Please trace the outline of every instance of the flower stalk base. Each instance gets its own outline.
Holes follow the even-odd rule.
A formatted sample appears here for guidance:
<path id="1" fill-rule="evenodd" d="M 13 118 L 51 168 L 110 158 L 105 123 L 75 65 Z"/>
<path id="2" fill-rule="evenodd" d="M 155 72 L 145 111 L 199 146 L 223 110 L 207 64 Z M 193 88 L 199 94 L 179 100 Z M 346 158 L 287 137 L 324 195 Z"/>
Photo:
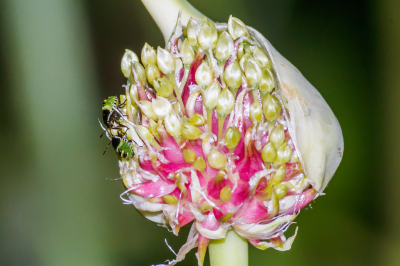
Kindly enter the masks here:
<path id="1" fill-rule="evenodd" d="M 232 266 L 248 266 L 248 241 L 240 236 L 233 230 L 228 230 L 227 234 L 225 239 L 215 240 L 211 240 L 209 246 L 210 266 L 223 266 L 227 265 Z"/>

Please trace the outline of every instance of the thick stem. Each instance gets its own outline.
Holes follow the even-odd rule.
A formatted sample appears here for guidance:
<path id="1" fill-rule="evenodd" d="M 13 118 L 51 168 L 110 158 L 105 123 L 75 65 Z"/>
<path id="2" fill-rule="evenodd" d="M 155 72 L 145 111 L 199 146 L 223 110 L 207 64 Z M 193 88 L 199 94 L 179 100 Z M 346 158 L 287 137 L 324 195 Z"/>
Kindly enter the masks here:
<path id="1" fill-rule="evenodd" d="M 248 242 L 237 234 L 234 230 L 229 230 L 227 234 L 225 239 L 217 240 L 211 240 L 209 245 L 210 265 L 213 266 L 227 266 L 225 265 L 234 266 L 248 266 Z"/>

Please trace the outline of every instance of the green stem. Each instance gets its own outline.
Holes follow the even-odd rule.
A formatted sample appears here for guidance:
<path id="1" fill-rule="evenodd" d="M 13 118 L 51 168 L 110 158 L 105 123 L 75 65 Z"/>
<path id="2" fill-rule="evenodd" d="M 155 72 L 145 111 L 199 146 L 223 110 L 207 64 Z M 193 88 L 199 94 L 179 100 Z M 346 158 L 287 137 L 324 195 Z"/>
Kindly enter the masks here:
<path id="1" fill-rule="evenodd" d="M 213 266 L 248 266 L 248 242 L 237 234 L 234 230 L 229 230 L 227 234 L 225 239 L 217 240 L 211 240 L 209 245 L 210 265 Z"/>

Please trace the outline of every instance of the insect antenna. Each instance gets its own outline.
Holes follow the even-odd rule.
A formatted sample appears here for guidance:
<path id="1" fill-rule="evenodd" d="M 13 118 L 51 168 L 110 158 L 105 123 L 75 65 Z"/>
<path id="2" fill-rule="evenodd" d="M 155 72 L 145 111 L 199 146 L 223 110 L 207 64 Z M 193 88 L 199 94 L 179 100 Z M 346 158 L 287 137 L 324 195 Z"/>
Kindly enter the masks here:
<path id="1" fill-rule="evenodd" d="M 106 147 L 106 148 L 103 153 L 104 156 L 108 148 L 111 144 L 113 142 L 110 141 Z"/>

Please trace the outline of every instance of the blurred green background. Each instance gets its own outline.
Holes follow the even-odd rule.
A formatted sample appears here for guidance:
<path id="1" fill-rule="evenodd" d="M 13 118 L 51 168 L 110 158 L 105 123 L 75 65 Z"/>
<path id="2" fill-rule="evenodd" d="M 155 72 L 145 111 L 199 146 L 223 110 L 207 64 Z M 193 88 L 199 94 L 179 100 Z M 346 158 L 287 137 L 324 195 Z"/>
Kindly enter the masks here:
<path id="1" fill-rule="evenodd" d="M 112 151 L 102 156 L 107 140 L 98 138 L 101 132 L 97 119 L 101 116 L 100 108 L 103 98 L 121 92 L 121 85 L 125 82 L 118 65 L 126 47 L 140 54 L 144 41 L 155 47 L 164 45 L 162 35 L 139 0 L 51 0 L 1 0 L 0 5 L 0 224 L 0 265 L 151 265 L 174 257 L 165 244 L 165 238 L 176 251 L 185 241 L 189 229 L 182 230 L 179 238 L 144 219 L 130 206 L 123 205 L 118 195 L 124 190 L 121 181 L 109 180 L 119 177 L 116 158 Z M 325 193 L 297 218 L 299 233 L 291 250 L 286 252 L 250 248 L 250 265 L 400 265 L 400 162 L 399 158 L 400 142 L 400 0 L 355 1 L 281 0 L 191 0 L 193 5 L 213 20 L 223 22 L 232 14 L 260 31 L 288 60 L 292 62 L 321 93 L 340 121 L 345 141 L 344 159 Z M 193 251 L 179 265 L 197 265 Z"/>

